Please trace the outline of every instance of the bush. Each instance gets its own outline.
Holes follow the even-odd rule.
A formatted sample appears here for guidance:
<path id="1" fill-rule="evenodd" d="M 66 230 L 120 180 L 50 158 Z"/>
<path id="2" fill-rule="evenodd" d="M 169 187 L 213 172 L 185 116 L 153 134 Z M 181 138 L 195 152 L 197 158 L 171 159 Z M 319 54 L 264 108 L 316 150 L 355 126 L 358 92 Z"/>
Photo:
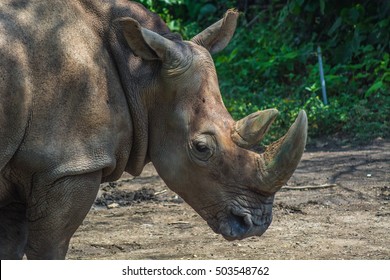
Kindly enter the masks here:
<path id="1" fill-rule="evenodd" d="M 342 137 L 346 142 L 366 143 L 378 137 L 390 137 L 390 70 L 389 64 L 390 42 L 390 1 L 368 1 L 280 0 L 266 1 L 261 5 L 253 1 L 202 1 L 171 0 L 157 1 L 143 0 L 148 7 L 162 15 L 172 30 L 181 32 L 186 38 L 190 38 L 204 28 L 221 17 L 226 9 L 233 6 L 238 2 L 246 2 L 245 15 L 241 17 L 236 34 L 227 49 L 214 57 L 220 83 L 221 91 L 227 108 L 236 120 L 257 110 L 276 107 L 281 113 L 268 140 L 272 140 L 282 135 L 294 120 L 301 108 L 305 109 L 309 119 L 309 137 L 335 136 Z M 322 103 L 317 52 L 318 45 L 322 48 L 326 86 L 329 104 Z"/>

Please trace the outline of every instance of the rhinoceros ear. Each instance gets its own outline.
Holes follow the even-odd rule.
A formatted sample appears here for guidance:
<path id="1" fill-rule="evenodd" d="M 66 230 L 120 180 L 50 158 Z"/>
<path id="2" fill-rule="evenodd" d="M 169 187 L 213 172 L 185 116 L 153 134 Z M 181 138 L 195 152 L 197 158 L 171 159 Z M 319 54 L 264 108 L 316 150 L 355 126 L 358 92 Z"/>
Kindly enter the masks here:
<path id="1" fill-rule="evenodd" d="M 121 18 L 117 20 L 122 28 L 124 36 L 128 44 L 132 50 L 135 54 L 143 59 L 148 60 L 165 60 L 168 53 L 167 50 L 175 48 L 175 43 L 172 41 L 148 29 L 141 27 L 138 21 L 128 17 L 124 18 Z"/>
<path id="2" fill-rule="evenodd" d="M 189 50 L 185 48 L 183 44 L 178 44 L 148 29 L 141 26 L 138 21 L 131 18 L 121 18 L 117 20 L 121 26 L 127 43 L 135 54 L 145 60 L 159 60 L 163 62 L 163 67 L 167 70 L 175 70 L 170 72 L 171 75 L 180 73 L 190 66 L 191 57 Z"/>
<path id="3" fill-rule="evenodd" d="M 223 18 L 206 29 L 191 39 L 191 41 L 208 49 L 211 54 L 217 53 L 225 48 L 230 41 L 235 31 L 239 14 L 236 10 L 230 8 L 225 14 Z"/>
<path id="4" fill-rule="evenodd" d="M 144 37 L 142 31 L 143 28 L 140 26 L 139 22 L 131 18 L 121 18 L 116 20 L 120 25 L 122 29 L 125 38 L 129 46 L 137 56 L 147 60 L 154 60 L 159 58 L 155 51 L 149 46 Z"/>

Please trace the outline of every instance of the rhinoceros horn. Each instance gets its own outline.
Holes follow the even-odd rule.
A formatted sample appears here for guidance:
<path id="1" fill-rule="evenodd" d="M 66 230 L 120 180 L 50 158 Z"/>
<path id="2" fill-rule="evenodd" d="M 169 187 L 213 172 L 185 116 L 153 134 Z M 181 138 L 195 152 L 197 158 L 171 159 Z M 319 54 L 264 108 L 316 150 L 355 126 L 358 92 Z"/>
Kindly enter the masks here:
<path id="1" fill-rule="evenodd" d="M 301 158 L 306 144 L 307 132 L 307 117 L 305 111 L 302 110 L 298 115 L 297 119 L 284 136 L 267 147 L 264 153 L 257 157 L 258 165 L 257 180 L 259 190 L 268 193 L 273 193 L 279 190 L 289 179 L 295 170 Z M 257 112 L 236 123 L 237 136 L 234 132 L 232 136 L 237 145 L 243 146 L 255 143 L 261 138 L 267 130 L 269 126 L 275 118 L 277 114 L 277 110 L 265 110 L 267 111 Z M 248 128 L 251 124 L 253 128 Z"/>
<path id="2" fill-rule="evenodd" d="M 279 112 L 275 109 L 267 109 L 269 110 L 260 111 L 253 113 L 246 117 L 236 122 L 232 136 L 232 138 L 237 145 L 244 148 L 249 148 L 255 145 L 260 142 L 268 130 L 270 126 L 277 116 Z"/>

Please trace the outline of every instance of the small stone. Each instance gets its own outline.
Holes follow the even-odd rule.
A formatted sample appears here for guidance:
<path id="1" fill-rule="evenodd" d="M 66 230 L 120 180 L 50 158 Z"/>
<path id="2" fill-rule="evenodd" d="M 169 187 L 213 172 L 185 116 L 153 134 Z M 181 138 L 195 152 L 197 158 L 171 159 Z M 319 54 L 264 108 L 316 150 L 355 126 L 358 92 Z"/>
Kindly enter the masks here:
<path id="1" fill-rule="evenodd" d="M 106 206 L 108 207 L 106 208 L 111 209 L 118 208 L 119 206 L 119 204 L 117 203 L 112 203 Z"/>

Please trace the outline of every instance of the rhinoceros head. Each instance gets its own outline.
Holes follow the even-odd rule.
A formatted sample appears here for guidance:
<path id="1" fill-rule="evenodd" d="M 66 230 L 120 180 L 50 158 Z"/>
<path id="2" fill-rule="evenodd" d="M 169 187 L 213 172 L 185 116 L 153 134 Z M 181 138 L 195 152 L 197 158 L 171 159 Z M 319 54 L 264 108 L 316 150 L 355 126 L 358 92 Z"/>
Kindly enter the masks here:
<path id="1" fill-rule="evenodd" d="M 235 29 L 238 14 L 234 11 L 228 11 L 222 19 L 196 36 L 190 41 L 173 41 L 142 27 L 135 20 L 128 18 L 121 20 L 126 39 L 132 50 L 144 60 L 160 60 L 158 73 L 151 87 L 153 97 L 148 99 L 149 138 L 148 143 L 148 155 L 168 187 L 177 193 L 199 213 L 216 233 L 220 233 L 228 240 L 240 239 L 250 236 L 263 234 L 271 223 L 274 195 L 290 177 L 298 165 L 305 146 L 307 130 L 307 120 L 305 112 L 301 111 L 296 120 L 285 136 L 269 146 L 264 153 L 258 154 L 249 149 L 261 140 L 278 113 L 275 109 L 256 112 L 238 121 L 234 121 L 224 106 L 219 89 L 216 71 L 210 54 L 217 52 L 225 47 L 231 38 Z"/>

